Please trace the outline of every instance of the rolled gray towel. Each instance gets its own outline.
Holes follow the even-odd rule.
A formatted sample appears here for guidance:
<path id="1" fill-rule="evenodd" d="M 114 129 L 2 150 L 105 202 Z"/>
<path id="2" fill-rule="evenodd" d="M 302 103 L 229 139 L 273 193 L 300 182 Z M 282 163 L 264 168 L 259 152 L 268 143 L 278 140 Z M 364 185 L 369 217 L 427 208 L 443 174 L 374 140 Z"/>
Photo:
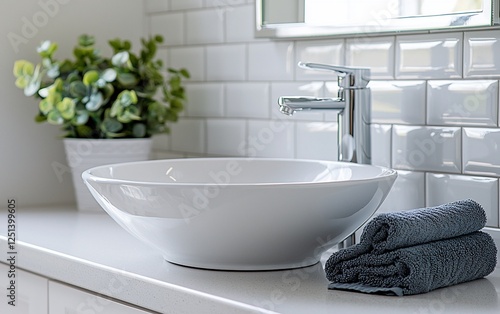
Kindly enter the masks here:
<path id="1" fill-rule="evenodd" d="M 481 231 L 452 238 L 405 247 L 379 254 L 369 253 L 361 254 L 353 258 L 347 259 L 344 250 L 334 253 L 328 260 L 325 266 L 326 278 L 331 281 L 329 289 L 340 289 L 353 290 L 368 293 L 377 293 L 401 295 L 408 295 L 428 292 L 435 289 L 485 277 L 495 269 L 497 249 L 491 236 Z"/>
<path id="2" fill-rule="evenodd" d="M 406 211 L 380 214 L 372 219 L 365 227 L 360 240 L 360 247 L 354 251 L 354 255 L 358 255 L 360 251 L 379 253 L 423 243 L 459 236 L 480 230 L 485 226 L 486 220 L 486 215 L 481 205 L 470 198 L 433 207 L 423 208 Z"/>

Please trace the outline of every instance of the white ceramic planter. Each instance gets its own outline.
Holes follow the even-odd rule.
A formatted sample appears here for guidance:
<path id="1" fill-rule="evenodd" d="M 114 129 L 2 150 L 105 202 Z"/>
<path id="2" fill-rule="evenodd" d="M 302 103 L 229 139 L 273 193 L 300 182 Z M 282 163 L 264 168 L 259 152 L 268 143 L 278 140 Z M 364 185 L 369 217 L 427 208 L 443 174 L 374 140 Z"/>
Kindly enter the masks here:
<path id="1" fill-rule="evenodd" d="M 150 157 L 152 141 L 149 137 L 139 139 L 63 139 L 66 153 L 66 158 L 72 173 L 72 179 L 75 191 L 75 195 L 78 209 L 84 211 L 102 211 L 101 207 L 93 197 L 84 183 L 81 177 L 82 172 L 90 168 L 102 165 L 134 161 L 139 161 L 148 160 Z"/>

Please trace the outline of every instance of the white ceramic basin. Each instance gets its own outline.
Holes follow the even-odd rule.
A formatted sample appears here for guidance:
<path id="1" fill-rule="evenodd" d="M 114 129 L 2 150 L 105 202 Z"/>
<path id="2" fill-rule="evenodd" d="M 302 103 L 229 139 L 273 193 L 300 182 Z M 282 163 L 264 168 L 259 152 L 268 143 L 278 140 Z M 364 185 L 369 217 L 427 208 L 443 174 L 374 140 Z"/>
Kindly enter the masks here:
<path id="1" fill-rule="evenodd" d="M 231 270 L 264 270 L 294 268 L 312 265 L 319 261 L 321 254 L 344 239 L 369 219 L 386 197 L 397 175 L 394 170 L 376 166 L 324 161 L 280 159 L 208 158 L 204 159 L 185 159 L 136 162 L 96 167 L 83 172 L 82 177 L 95 198 L 108 214 L 133 235 L 161 251 L 165 259 L 173 263 L 200 268 Z"/>

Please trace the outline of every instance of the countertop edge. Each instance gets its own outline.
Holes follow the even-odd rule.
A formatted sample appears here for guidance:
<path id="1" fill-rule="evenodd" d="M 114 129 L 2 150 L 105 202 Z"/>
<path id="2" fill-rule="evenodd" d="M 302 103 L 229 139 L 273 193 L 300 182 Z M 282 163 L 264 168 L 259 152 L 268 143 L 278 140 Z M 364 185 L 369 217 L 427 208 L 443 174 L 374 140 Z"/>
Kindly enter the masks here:
<path id="1" fill-rule="evenodd" d="M 222 313 L 277 313 L 247 304 L 154 279 L 86 260 L 20 241 L 16 241 L 16 256 L 23 256 L 17 260 L 14 267 L 40 275 L 49 279 L 62 282 L 147 309 L 160 312 L 168 310 L 160 304 L 168 305 L 169 312 L 173 310 L 177 313 L 191 313 L 195 311 L 201 312 L 209 310 Z M 7 247 L 7 237 L 0 234 L 0 246 Z M 0 258 L 1 263 L 9 264 L 6 254 Z M 189 311 L 185 308 L 189 302 Z M 198 302 L 193 302 L 193 297 Z"/>

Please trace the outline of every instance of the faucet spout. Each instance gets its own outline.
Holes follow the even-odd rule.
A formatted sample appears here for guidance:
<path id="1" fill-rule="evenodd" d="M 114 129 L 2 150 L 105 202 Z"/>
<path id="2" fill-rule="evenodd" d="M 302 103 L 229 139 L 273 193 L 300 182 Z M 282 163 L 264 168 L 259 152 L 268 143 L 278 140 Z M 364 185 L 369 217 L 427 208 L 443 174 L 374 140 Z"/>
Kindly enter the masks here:
<path id="1" fill-rule="evenodd" d="M 290 116 L 294 114 L 296 111 L 313 110 L 343 110 L 345 107 L 345 101 L 339 98 L 321 98 L 302 96 L 283 96 L 278 98 L 278 103 L 280 108 L 280 112 Z"/>
<path id="2" fill-rule="evenodd" d="M 300 67 L 309 69 L 330 71 L 338 74 L 338 84 L 339 88 L 337 98 L 320 98 L 304 96 L 285 96 L 279 97 L 278 102 L 280 112 L 287 115 L 293 115 L 296 111 L 317 110 L 338 110 L 338 161 L 353 162 L 367 164 L 371 164 L 370 127 L 370 113 L 371 99 L 370 90 L 368 86 L 370 75 L 370 70 L 366 68 L 359 68 L 311 63 L 299 62 Z"/>

